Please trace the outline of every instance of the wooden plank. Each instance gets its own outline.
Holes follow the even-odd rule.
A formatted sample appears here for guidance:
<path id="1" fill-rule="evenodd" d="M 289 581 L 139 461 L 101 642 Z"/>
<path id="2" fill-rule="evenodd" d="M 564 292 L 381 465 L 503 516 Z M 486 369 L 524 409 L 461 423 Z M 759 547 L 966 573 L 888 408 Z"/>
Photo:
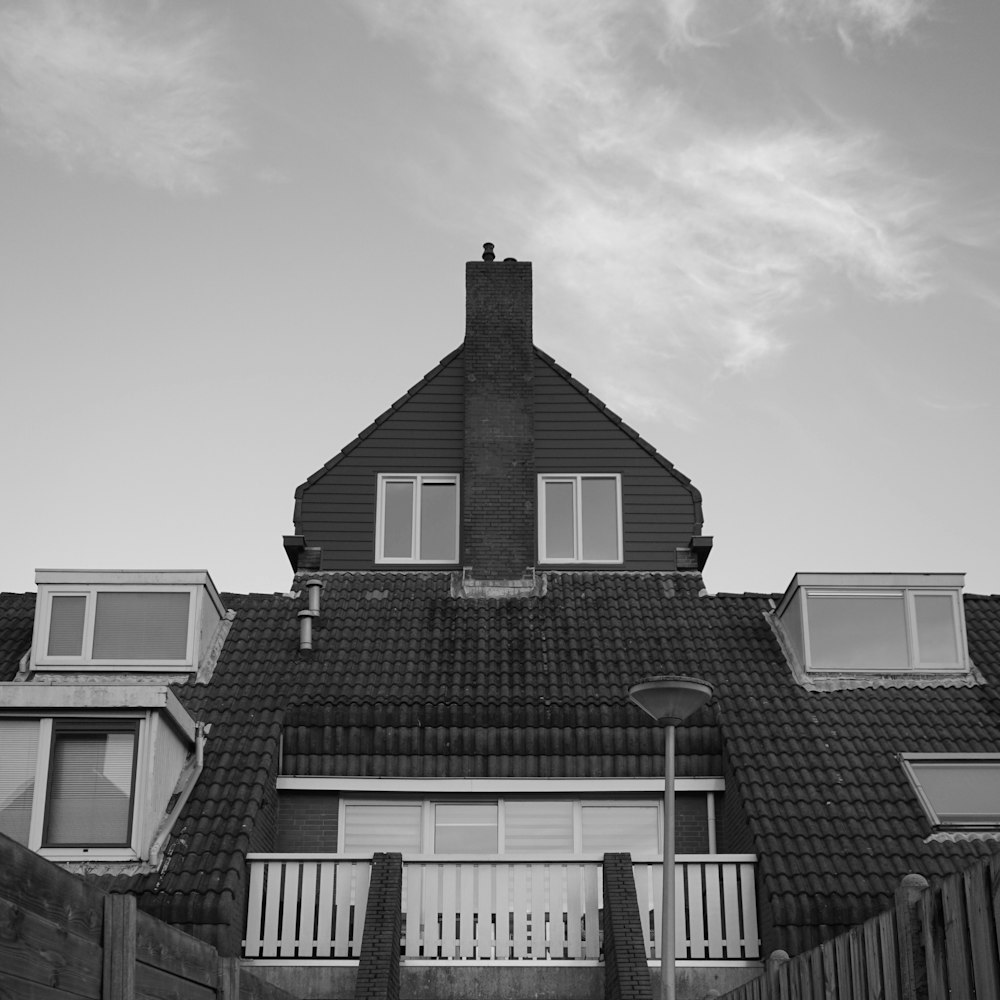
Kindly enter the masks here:
<path id="1" fill-rule="evenodd" d="M 464 865 L 459 867 L 460 880 L 458 901 L 459 921 L 458 957 L 470 959 L 475 958 L 475 946 L 476 878 L 478 866 L 472 865 Z"/>
<path id="2" fill-rule="evenodd" d="M 422 958 L 442 958 L 440 950 L 441 938 L 439 892 L 440 866 L 435 864 L 427 864 L 425 870 L 420 914 L 423 925 L 423 947 Z"/>
<path id="3" fill-rule="evenodd" d="M 585 939 L 585 958 L 599 958 L 601 949 L 600 903 L 602 896 L 602 877 L 599 867 L 594 864 L 587 864 L 583 870 L 584 882 Z"/>
<path id="4" fill-rule="evenodd" d="M 494 908 L 496 952 L 495 957 L 499 959 L 508 959 L 513 957 L 512 927 L 510 917 L 510 864 L 496 864 L 495 869 L 495 899 Z"/>
<path id="5" fill-rule="evenodd" d="M 742 863 L 740 867 L 741 906 L 744 943 L 744 957 L 748 959 L 756 959 L 760 957 L 760 937 L 757 916 L 755 869 L 755 863 Z"/>
<path id="6" fill-rule="evenodd" d="M 965 901 L 964 881 L 960 872 L 945 879 L 941 886 L 941 897 L 944 922 L 947 965 L 947 985 L 950 996 L 969 997 L 973 996 L 971 953 Z"/>
<path id="7" fill-rule="evenodd" d="M 930 886 L 921 895 L 919 906 L 922 916 L 921 923 L 927 981 L 927 992 L 928 1000 L 945 1000 L 948 996 L 944 918 L 940 886 Z"/>
<path id="8" fill-rule="evenodd" d="M 281 911 L 281 926 L 278 953 L 281 958 L 295 958 L 297 948 L 298 928 L 298 913 L 300 902 L 300 879 L 302 867 L 302 862 L 286 861 L 284 865 L 284 880 Z"/>
<path id="9" fill-rule="evenodd" d="M 406 864 L 404 868 L 404 894 L 403 902 L 405 923 L 404 934 L 405 942 L 403 955 L 409 958 L 416 958 L 421 956 L 422 936 L 421 928 L 422 920 L 422 902 L 424 871 L 424 866 L 420 864 Z"/>
<path id="10" fill-rule="evenodd" d="M 451 959 L 458 957 L 457 950 L 458 938 L 456 925 L 459 918 L 457 885 L 458 881 L 458 864 L 443 863 L 440 868 L 441 874 L 441 892 L 439 904 L 441 924 L 441 947 L 440 958 Z"/>
<path id="11" fill-rule="evenodd" d="M 338 862 L 320 862 L 316 928 L 316 958 L 328 958 L 333 952 L 333 921 L 335 909 L 335 887 Z"/>
<path id="12" fill-rule="evenodd" d="M 837 990 L 836 994 L 837 1000 L 853 1000 L 851 993 L 851 974 L 849 945 L 846 936 L 841 935 L 833 939 L 833 947 L 836 965 L 837 977 Z"/>
<path id="13" fill-rule="evenodd" d="M 821 956 L 825 989 L 824 1000 L 836 1000 L 838 993 L 837 985 L 838 979 L 836 954 L 833 941 L 827 940 L 820 945 L 820 952 Z"/>
<path id="14" fill-rule="evenodd" d="M 353 907 L 352 905 L 352 928 L 350 940 L 350 954 L 352 958 L 360 958 L 371 880 L 371 865 L 367 862 L 350 862 Z"/>
<path id="15" fill-rule="evenodd" d="M 738 887 L 738 867 L 734 864 L 725 864 L 721 866 L 723 882 L 722 912 L 725 922 L 725 948 L 724 955 L 725 959 L 739 959 L 743 957 L 742 939 L 740 928 L 740 911 Z"/>
<path id="16" fill-rule="evenodd" d="M 869 997 L 873 1000 L 885 1000 L 884 980 L 882 966 L 882 951 L 877 918 L 866 921 L 862 929 L 864 937 L 864 958 Z"/>
<path id="17" fill-rule="evenodd" d="M 262 922 L 264 891 L 264 878 L 267 867 L 266 862 L 254 861 L 250 863 L 250 874 L 246 939 L 244 943 L 245 955 L 249 958 L 259 957 L 262 950 Z"/>
<path id="18" fill-rule="evenodd" d="M 697 863 L 677 865 L 678 873 L 677 894 L 683 898 L 685 894 L 683 875 L 686 870 L 687 877 L 686 895 L 689 912 L 689 924 L 686 942 L 678 941 L 676 955 L 680 958 L 702 959 L 710 953 L 708 940 L 714 936 L 721 938 L 722 913 L 718 907 L 713 908 L 710 902 L 707 908 L 707 919 L 709 928 L 716 927 L 715 932 L 705 927 L 706 915 L 704 902 L 703 875 L 707 879 L 716 877 L 719 869 L 719 865 L 703 866 Z M 683 930 L 683 925 L 679 924 L 679 929 Z"/>
<path id="19" fill-rule="evenodd" d="M 653 957 L 653 948 L 651 938 L 651 924 L 650 917 L 652 906 L 650 902 L 651 893 L 650 886 L 652 878 L 651 873 L 651 865 L 644 863 L 635 863 L 633 867 L 634 882 L 636 886 L 637 904 L 639 912 L 639 918 L 644 940 L 645 952 L 648 958 Z"/>
<path id="20" fill-rule="evenodd" d="M 280 909 L 282 878 L 284 866 L 282 862 L 271 862 L 266 864 L 266 892 L 264 908 L 264 924 L 263 939 L 260 952 L 262 957 L 276 957 L 278 945 L 278 925 Z"/>
<path id="21" fill-rule="evenodd" d="M 318 863 L 310 861 L 302 863 L 302 880 L 299 910 L 300 924 L 296 954 L 299 957 L 312 958 L 315 953 L 316 942 L 315 937 L 315 922 L 316 916 Z"/>
<path id="22" fill-rule="evenodd" d="M 20 982 L 32 982 L 71 992 L 86 998 L 100 998 L 103 973 L 103 951 L 96 942 L 67 933 L 61 928 L 36 913 L 28 912 L 0 898 L 0 968 Z M 0 996 L 19 997 L 21 993 L 0 991 Z"/>
<path id="23" fill-rule="evenodd" d="M 20 978 L 0 967 L 0 998 L 12 1000 L 78 1000 L 77 994 L 69 993 L 63 989 Z"/>
<path id="24" fill-rule="evenodd" d="M 1000 997 L 1000 966 L 995 928 L 992 917 L 990 897 L 990 871 L 987 864 L 981 863 L 964 872 L 966 910 L 976 997 Z"/>
<path id="25" fill-rule="evenodd" d="M 491 959 L 495 957 L 496 938 L 495 923 L 494 890 L 495 866 L 487 863 L 477 865 L 477 892 L 476 959 Z"/>
<path id="26" fill-rule="evenodd" d="M 847 936 L 850 953 L 851 975 L 851 985 L 853 997 L 862 998 L 869 996 L 866 969 L 864 926 L 856 926 L 849 931 Z"/>
<path id="27" fill-rule="evenodd" d="M 216 989 L 179 978 L 153 966 L 140 963 L 135 966 L 135 979 L 133 992 L 127 994 L 128 1000 L 217 1000 Z"/>
<path id="28" fill-rule="evenodd" d="M 218 958 L 216 950 L 206 943 L 141 911 L 136 912 L 136 960 L 169 972 L 184 979 L 216 988 L 218 980 Z"/>
<path id="29" fill-rule="evenodd" d="M 543 958 L 548 957 L 547 944 L 547 916 L 549 909 L 546 887 L 546 878 L 548 866 L 544 864 L 533 864 L 529 866 L 531 908 L 530 925 L 530 949 L 532 958 Z"/>
<path id="30" fill-rule="evenodd" d="M 808 951 L 810 971 L 810 1000 L 826 1000 L 826 989 L 824 978 L 823 956 L 821 950 L 816 947 Z"/>
<path id="31" fill-rule="evenodd" d="M 513 958 L 521 959 L 530 957 L 530 943 L 528 923 L 528 916 L 530 904 L 527 867 L 523 865 L 511 865 L 510 869 L 513 876 L 512 886 L 511 913 L 513 924 L 512 947 L 513 951 Z"/>
<path id="32" fill-rule="evenodd" d="M 876 920 L 880 945 L 880 958 L 885 1000 L 902 1000 L 902 994 L 899 969 L 899 956 L 897 936 L 896 913 L 894 909 L 881 914 Z"/>
<path id="33" fill-rule="evenodd" d="M 566 877 L 566 920 L 567 924 L 566 937 L 566 957 L 573 959 L 582 958 L 584 953 L 582 935 L 582 927 L 585 916 L 583 888 L 583 870 L 581 864 L 573 863 L 567 866 Z"/>
<path id="34" fill-rule="evenodd" d="M 0 837 L 0 897 L 17 906 L 22 911 L 35 914 L 67 932 L 99 944 L 101 940 L 105 893 L 91 884 L 61 869 L 6 837 Z"/>
<path id="35" fill-rule="evenodd" d="M 136 990 L 136 902 L 133 896 L 113 894 L 105 897 L 103 947 L 103 981 L 102 1000 L 133 1000 Z"/>

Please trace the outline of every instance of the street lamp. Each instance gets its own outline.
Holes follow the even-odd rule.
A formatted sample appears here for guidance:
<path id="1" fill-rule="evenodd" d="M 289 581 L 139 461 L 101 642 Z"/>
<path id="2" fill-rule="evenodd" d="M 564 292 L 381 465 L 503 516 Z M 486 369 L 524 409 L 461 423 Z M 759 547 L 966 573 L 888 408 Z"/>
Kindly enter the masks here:
<path id="1" fill-rule="evenodd" d="M 674 798 L 675 770 L 674 760 L 675 740 L 675 727 L 686 719 L 711 699 L 713 692 L 711 685 L 699 679 L 686 676 L 657 676 L 632 686 L 629 690 L 630 699 L 657 722 L 665 726 L 664 830 L 663 835 L 663 889 L 660 927 L 661 977 L 661 1000 L 676 1000 L 675 968 L 676 934 L 674 923 L 675 893 L 675 825 Z"/>

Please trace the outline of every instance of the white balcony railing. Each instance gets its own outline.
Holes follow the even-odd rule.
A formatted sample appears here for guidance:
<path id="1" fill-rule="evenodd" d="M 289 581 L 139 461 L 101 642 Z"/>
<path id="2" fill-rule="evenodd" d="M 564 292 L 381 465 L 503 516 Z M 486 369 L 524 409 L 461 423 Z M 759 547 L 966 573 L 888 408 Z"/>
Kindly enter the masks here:
<path id="1" fill-rule="evenodd" d="M 479 961 L 512 960 L 599 960 L 601 956 L 600 912 L 604 902 L 600 858 L 526 858 L 435 855 L 404 857 L 402 959 Z M 344 855 L 257 855 L 250 855 L 251 872 L 245 957 L 299 960 L 358 959 L 366 911 L 370 858 Z M 756 961 L 759 953 L 753 855 L 689 855 L 678 858 L 675 920 L 677 958 L 711 963 Z M 640 916 L 648 957 L 658 958 L 662 863 L 646 859 L 633 860 Z"/>

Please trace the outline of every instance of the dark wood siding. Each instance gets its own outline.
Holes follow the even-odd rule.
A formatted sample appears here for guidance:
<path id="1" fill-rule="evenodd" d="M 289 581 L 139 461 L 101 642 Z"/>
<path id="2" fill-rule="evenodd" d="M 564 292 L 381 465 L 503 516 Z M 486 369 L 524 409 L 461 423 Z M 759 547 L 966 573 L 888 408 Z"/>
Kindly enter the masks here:
<path id="1" fill-rule="evenodd" d="M 535 358 L 535 464 L 537 473 L 621 473 L 622 485 L 624 563 L 618 566 L 574 564 L 573 568 L 628 571 L 670 570 L 676 568 L 675 548 L 688 545 L 693 534 L 700 533 L 700 503 L 688 481 L 667 466 L 609 416 L 565 375 L 541 358 Z M 558 568 L 558 564 L 545 564 L 549 568 Z"/>
<path id="2" fill-rule="evenodd" d="M 374 556 L 377 477 L 379 473 L 461 473 L 463 458 L 463 390 L 464 370 L 460 354 L 450 359 L 373 425 L 328 468 L 310 479 L 301 489 L 296 512 L 296 532 L 305 537 L 307 545 L 322 548 L 322 569 L 369 570 L 375 568 Z M 412 568 L 383 563 L 380 568 Z"/>

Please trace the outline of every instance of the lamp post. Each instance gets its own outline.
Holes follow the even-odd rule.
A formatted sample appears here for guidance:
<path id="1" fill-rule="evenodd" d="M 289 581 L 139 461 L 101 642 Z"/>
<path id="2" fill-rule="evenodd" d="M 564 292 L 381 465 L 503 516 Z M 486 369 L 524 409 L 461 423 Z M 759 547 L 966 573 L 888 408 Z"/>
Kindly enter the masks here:
<path id="1" fill-rule="evenodd" d="M 699 679 L 686 676 L 657 676 L 632 686 L 629 690 L 630 699 L 657 722 L 665 726 L 664 832 L 663 837 L 663 886 L 661 918 L 659 931 L 661 960 L 661 1000 L 675 1000 L 676 930 L 674 924 L 675 892 L 675 824 L 674 801 L 675 767 L 675 727 L 711 699 L 713 692 L 711 685 Z"/>

